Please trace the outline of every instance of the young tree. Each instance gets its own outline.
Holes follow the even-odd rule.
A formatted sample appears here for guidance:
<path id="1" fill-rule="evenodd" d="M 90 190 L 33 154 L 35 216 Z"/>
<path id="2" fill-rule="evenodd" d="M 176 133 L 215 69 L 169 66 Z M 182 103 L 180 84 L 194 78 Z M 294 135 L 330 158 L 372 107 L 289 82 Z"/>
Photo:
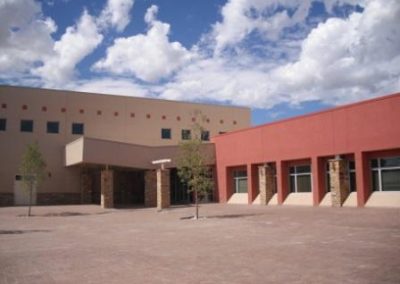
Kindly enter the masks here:
<path id="1" fill-rule="evenodd" d="M 205 117 L 198 110 L 195 114 L 196 120 L 191 129 L 191 139 L 181 143 L 180 146 L 180 156 L 177 162 L 178 175 L 183 183 L 186 183 L 188 187 L 188 192 L 193 192 L 195 203 L 195 214 L 194 218 L 198 220 L 199 214 L 199 199 L 207 195 L 213 187 L 213 182 L 211 178 L 211 169 L 206 164 L 206 155 L 202 149 L 204 130 L 201 123 L 205 121 Z"/>
<path id="2" fill-rule="evenodd" d="M 38 187 L 45 177 L 46 164 L 42 155 L 40 151 L 38 143 L 36 142 L 27 145 L 25 151 L 23 155 L 22 160 L 20 167 L 20 173 L 22 177 L 22 180 L 26 188 L 29 192 L 29 203 L 28 216 L 31 216 L 32 195 L 34 186 Z"/>

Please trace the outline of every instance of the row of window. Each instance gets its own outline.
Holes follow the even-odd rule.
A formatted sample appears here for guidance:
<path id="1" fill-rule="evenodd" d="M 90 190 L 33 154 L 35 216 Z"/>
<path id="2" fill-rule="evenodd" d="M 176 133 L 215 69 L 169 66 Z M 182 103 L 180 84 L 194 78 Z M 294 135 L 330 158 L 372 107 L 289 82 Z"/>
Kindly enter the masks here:
<path id="1" fill-rule="evenodd" d="M 34 121 L 32 120 L 21 120 L 20 123 L 20 131 L 23 132 L 33 132 L 34 130 Z M 46 129 L 47 133 L 54 134 L 58 134 L 59 132 L 60 125 L 58 121 L 48 121 L 46 125 Z M 83 135 L 84 133 L 84 124 L 82 123 L 72 123 L 71 128 L 71 132 L 72 134 Z M 0 118 L 0 131 L 6 131 L 7 129 L 7 120 L 2 118 Z"/>
<path id="2" fill-rule="evenodd" d="M 20 120 L 20 132 L 34 132 L 34 120 Z M 58 134 L 60 126 L 59 122 L 55 121 L 48 121 L 46 125 L 46 129 L 47 133 L 52 134 Z M 75 135 L 84 135 L 84 123 L 72 123 L 71 128 L 71 133 Z M 161 139 L 172 139 L 172 132 L 171 128 L 161 128 Z M 191 130 L 187 129 L 181 129 L 181 140 L 191 140 Z M 202 141 L 209 141 L 210 137 L 209 131 L 202 131 L 201 136 Z M 6 119 L 0 119 L 0 131 L 6 131 L 7 126 Z"/>
<path id="3" fill-rule="evenodd" d="M 103 114 L 103 110 L 97 110 L 96 113 L 99 117 Z M 46 113 L 48 109 L 46 106 L 42 106 L 41 110 Z M 1 106 L 3 109 L 7 109 L 7 104 L 3 103 L 2 102 Z M 113 114 L 115 117 L 119 116 L 119 112 L 114 110 Z M 22 105 L 22 110 L 28 110 L 28 106 L 26 105 Z M 86 110 L 82 109 L 78 109 L 80 114 L 84 114 Z M 60 109 L 62 113 L 64 113 L 68 110 L 64 107 Z M 132 118 L 136 117 L 135 113 L 131 111 L 130 116 Z M 167 117 L 167 116 L 162 114 L 161 119 L 166 121 Z M 145 117 L 148 119 L 151 119 L 151 114 L 147 113 Z M 176 121 L 181 121 L 181 116 L 176 116 Z M 191 120 L 192 122 L 196 122 L 196 118 L 192 116 Z M 224 119 L 220 119 L 219 122 L 220 124 L 224 124 Z M 232 124 L 235 125 L 237 124 L 237 121 L 233 119 Z M 205 122 L 210 123 L 210 119 L 207 118 Z"/>
<path id="4" fill-rule="evenodd" d="M 370 162 L 371 169 L 372 191 L 400 191 L 400 157 L 390 157 L 388 158 L 382 158 L 372 159 Z M 298 166 L 289 167 L 290 188 L 290 192 L 296 193 L 297 192 L 312 192 L 312 182 L 311 165 L 300 165 Z M 234 188 L 234 192 L 239 193 L 247 193 L 247 171 L 233 171 Z M 354 161 L 349 161 L 348 167 L 350 191 L 356 191 L 356 182 L 355 165 Z M 330 191 L 330 180 L 329 165 L 327 165 L 326 177 L 327 191 Z"/>
<path id="5" fill-rule="evenodd" d="M 172 132 L 171 128 L 162 128 L 161 131 L 161 138 L 164 139 L 171 139 L 172 137 Z M 192 138 L 191 135 L 191 130 L 187 129 L 182 129 L 181 132 L 181 139 L 184 140 L 189 140 Z M 209 141 L 210 139 L 210 135 L 209 131 L 203 130 L 201 133 L 201 140 L 204 141 Z"/>

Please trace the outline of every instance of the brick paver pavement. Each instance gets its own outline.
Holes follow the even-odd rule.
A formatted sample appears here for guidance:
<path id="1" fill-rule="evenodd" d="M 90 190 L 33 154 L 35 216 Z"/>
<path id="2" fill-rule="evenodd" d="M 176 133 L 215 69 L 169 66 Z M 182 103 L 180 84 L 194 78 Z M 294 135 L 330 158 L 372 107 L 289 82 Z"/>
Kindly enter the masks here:
<path id="1" fill-rule="evenodd" d="M 208 217 L 196 221 L 185 218 L 193 213 L 194 208 L 181 207 L 169 209 L 157 214 L 156 209 L 114 209 L 104 210 L 97 206 L 53 206 L 33 207 L 34 218 L 23 217 L 27 210 L 23 207 L 0 208 L 0 283 L 217 283 L 400 283 L 400 209 L 274 207 L 209 204 L 202 206 L 200 213 Z"/>

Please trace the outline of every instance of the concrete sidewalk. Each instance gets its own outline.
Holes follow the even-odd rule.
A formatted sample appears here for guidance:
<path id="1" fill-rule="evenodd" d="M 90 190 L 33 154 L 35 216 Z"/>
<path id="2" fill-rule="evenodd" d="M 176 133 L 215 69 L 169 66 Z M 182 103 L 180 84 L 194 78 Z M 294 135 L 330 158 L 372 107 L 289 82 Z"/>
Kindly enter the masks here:
<path id="1" fill-rule="evenodd" d="M 20 216 L 26 214 L 27 209 L 23 207 L 0 208 L 0 283 L 400 283 L 400 209 L 345 208 L 275 207 L 209 204 L 201 207 L 200 212 L 205 218 L 196 221 L 186 218 L 193 214 L 194 207 L 177 207 L 157 213 L 155 209 L 116 209 L 104 210 L 97 206 L 62 206 L 34 207 L 32 211 L 35 216 L 31 218 Z"/>

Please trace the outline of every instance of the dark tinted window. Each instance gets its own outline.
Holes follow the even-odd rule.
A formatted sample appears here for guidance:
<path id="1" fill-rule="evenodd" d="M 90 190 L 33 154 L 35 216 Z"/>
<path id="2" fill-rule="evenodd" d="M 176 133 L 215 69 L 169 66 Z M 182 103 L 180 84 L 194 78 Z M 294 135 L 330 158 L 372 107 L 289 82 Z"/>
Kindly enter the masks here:
<path id="1" fill-rule="evenodd" d="M 171 129 L 167 128 L 162 128 L 161 131 L 161 138 L 164 139 L 171 139 Z"/>
<path id="2" fill-rule="evenodd" d="M 59 122 L 47 122 L 47 133 L 59 133 Z"/>
<path id="3" fill-rule="evenodd" d="M 33 132 L 33 120 L 21 120 L 20 129 L 21 132 Z"/>
<path id="4" fill-rule="evenodd" d="M 81 135 L 85 134 L 84 133 L 84 124 L 82 123 L 73 123 L 72 126 L 72 134 Z"/>
<path id="5" fill-rule="evenodd" d="M 210 139 L 209 131 L 202 131 L 201 136 L 201 140 L 205 141 L 209 141 Z"/>
<path id="6" fill-rule="evenodd" d="M 182 140 L 190 140 L 191 138 L 191 130 L 186 129 L 182 129 L 182 134 L 181 132 L 182 138 Z"/>
<path id="7" fill-rule="evenodd" d="M 1 118 L 0 121 L 0 131 L 6 131 L 6 119 Z"/>
<path id="8" fill-rule="evenodd" d="M 382 158 L 381 161 L 381 167 L 400 167 L 400 157 L 393 157 L 389 158 Z"/>

